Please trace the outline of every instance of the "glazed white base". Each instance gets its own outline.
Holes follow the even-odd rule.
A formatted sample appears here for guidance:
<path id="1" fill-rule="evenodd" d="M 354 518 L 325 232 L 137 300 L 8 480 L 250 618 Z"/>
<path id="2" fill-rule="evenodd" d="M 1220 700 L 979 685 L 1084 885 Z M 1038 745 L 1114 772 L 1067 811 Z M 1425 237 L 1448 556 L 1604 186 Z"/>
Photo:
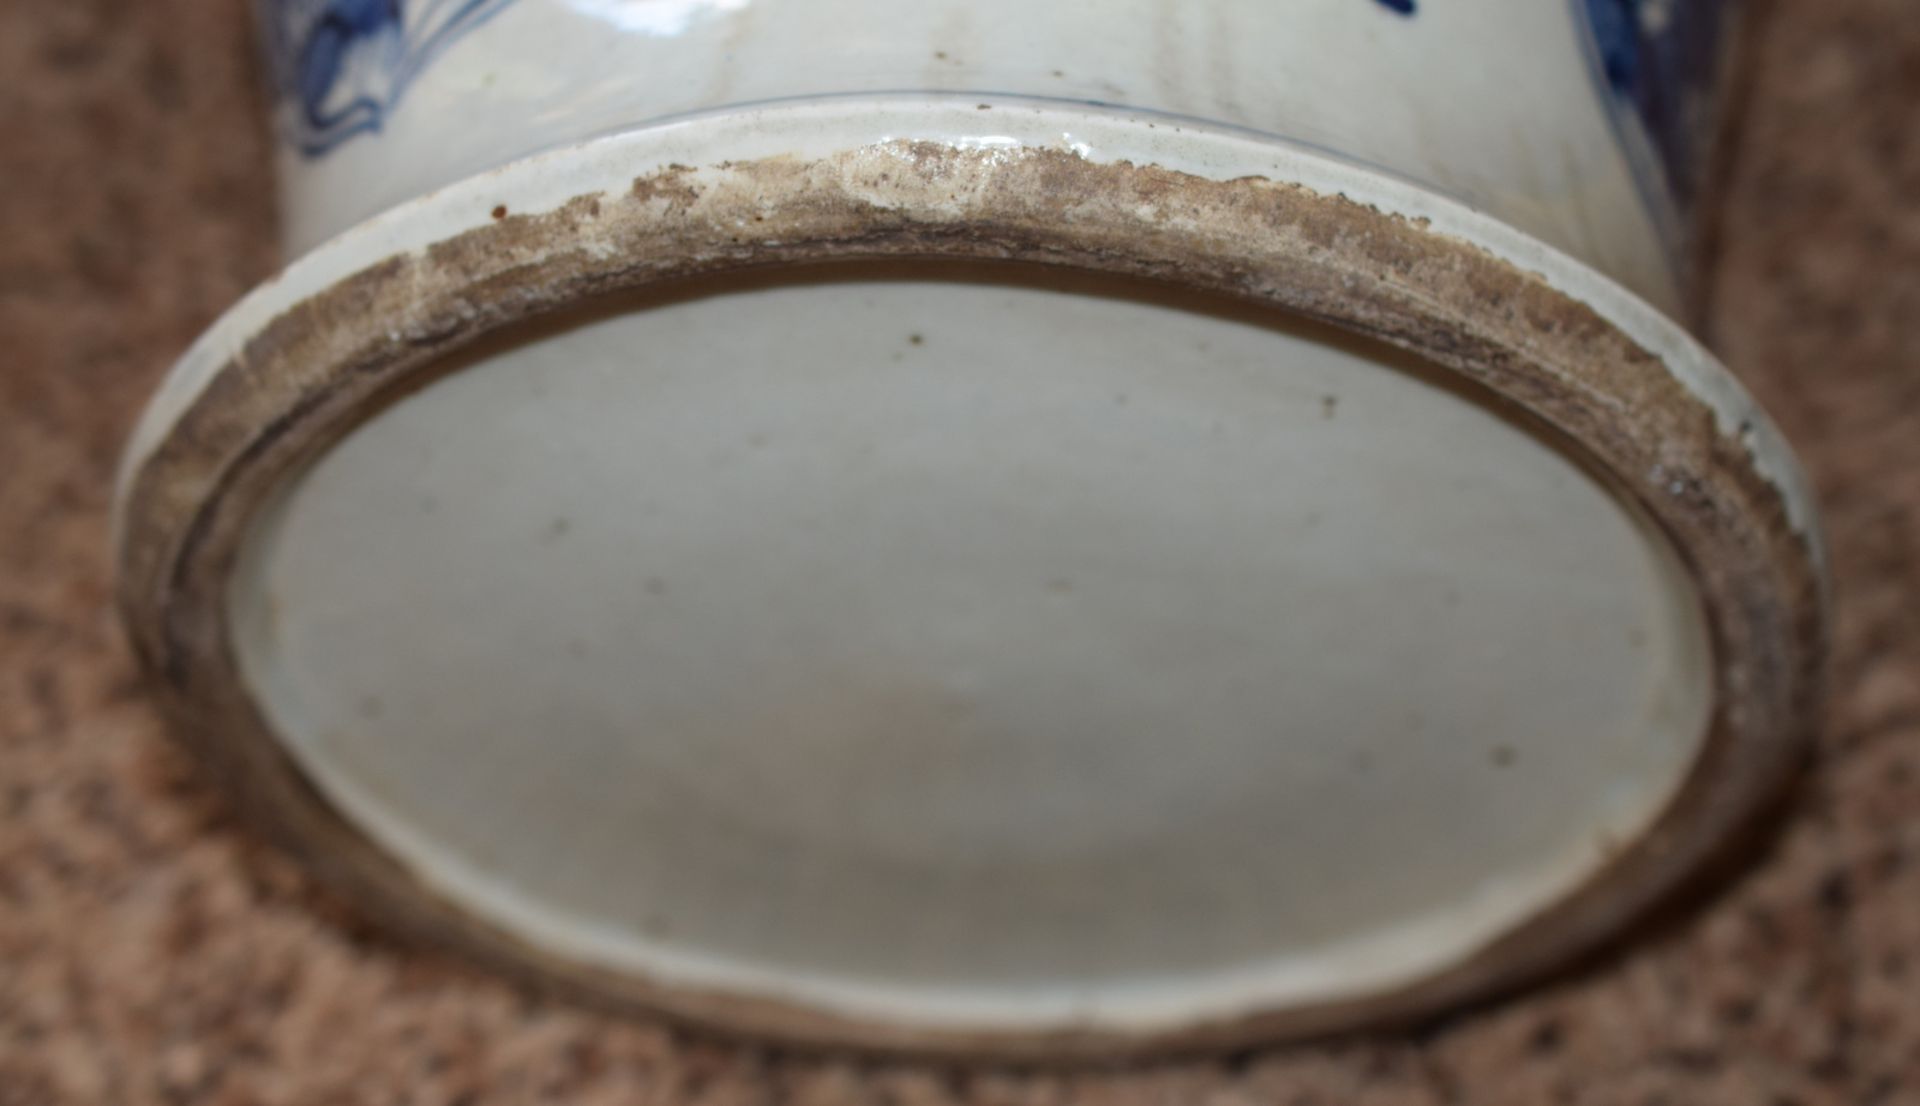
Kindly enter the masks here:
<path id="1" fill-rule="evenodd" d="M 1691 592 L 1662 539 L 1556 451 L 1393 355 L 1316 332 L 1065 287 L 868 275 L 663 301 L 487 351 L 365 424 L 292 486 L 249 547 L 232 593 L 241 666 L 296 758 L 328 797 L 442 894 L 550 952 L 674 984 L 777 998 L 861 1017 L 945 1029 L 1154 1028 L 1378 991 L 1445 968 L 1573 889 L 1656 816 L 1694 759 L 1709 712 L 1709 656 Z"/>

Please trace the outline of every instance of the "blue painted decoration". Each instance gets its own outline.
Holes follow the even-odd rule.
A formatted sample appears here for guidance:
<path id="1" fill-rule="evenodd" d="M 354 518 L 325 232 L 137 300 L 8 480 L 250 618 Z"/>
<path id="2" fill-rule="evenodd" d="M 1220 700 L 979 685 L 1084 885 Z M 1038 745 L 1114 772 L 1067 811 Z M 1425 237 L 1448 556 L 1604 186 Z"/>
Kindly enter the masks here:
<path id="1" fill-rule="evenodd" d="M 1596 59 L 1597 75 L 1612 106 L 1625 143 L 1647 187 L 1657 189 L 1665 197 L 1670 218 L 1685 219 L 1697 199 L 1710 150 L 1723 51 L 1737 4 L 1728 0 L 1574 0 L 1583 8 Z"/>
<path id="2" fill-rule="evenodd" d="M 1417 11 L 1417 0 L 1375 0 L 1381 6 L 1402 16 L 1414 16 Z"/>
<path id="3" fill-rule="evenodd" d="M 513 0 L 258 0 L 261 25 L 286 137 L 303 155 L 319 156 L 355 135 L 379 131 L 413 80 L 444 48 Z"/>

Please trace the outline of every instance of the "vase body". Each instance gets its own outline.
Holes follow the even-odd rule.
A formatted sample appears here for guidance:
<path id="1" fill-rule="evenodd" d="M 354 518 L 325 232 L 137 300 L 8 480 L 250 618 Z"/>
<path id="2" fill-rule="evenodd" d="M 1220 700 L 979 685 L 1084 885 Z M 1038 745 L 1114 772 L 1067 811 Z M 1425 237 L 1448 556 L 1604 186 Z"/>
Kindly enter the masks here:
<path id="1" fill-rule="evenodd" d="M 259 820 L 383 917 L 545 984 L 793 1041 L 1042 1058 L 1232 1044 L 1415 1017 L 1537 976 L 1610 935 L 1683 880 L 1786 778 L 1812 714 L 1821 609 L 1818 535 L 1792 458 L 1761 413 L 1679 323 L 1732 10 L 1711 0 L 911 3 L 872 0 L 268 0 L 259 10 L 277 114 L 288 270 L 232 310 L 180 362 L 129 447 L 118 512 L 122 607 L 181 727 Z"/>

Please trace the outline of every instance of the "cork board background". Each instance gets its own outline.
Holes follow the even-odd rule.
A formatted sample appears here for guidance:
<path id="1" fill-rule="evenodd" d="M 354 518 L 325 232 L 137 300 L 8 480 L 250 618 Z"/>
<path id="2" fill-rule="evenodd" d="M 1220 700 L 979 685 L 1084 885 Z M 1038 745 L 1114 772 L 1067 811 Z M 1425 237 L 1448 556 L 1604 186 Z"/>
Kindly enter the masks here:
<path id="1" fill-rule="evenodd" d="M 395 944 L 242 830 L 164 736 L 110 612 L 105 517 L 116 450 L 151 386 L 197 330 L 274 266 L 269 160 L 243 0 L 8 0 L 0 6 L 0 1106 L 52 1103 L 640 1103 L 697 1106 L 1006 1104 L 1010 1106 L 1406 1106 L 1563 1103 L 1692 1106 L 1920 1103 L 1920 19 L 1910 0 L 1778 0 L 1753 5 L 1763 16 L 1710 287 L 1711 339 L 1797 442 L 1824 502 L 1839 590 L 1832 696 L 1814 764 L 1776 832 L 1754 842 L 1749 863 L 1554 984 L 1410 1031 L 1175 1065 L 1060 1073 L 949 1069 L 792 1056 L 601 1015 L 519 992 L 430 951 Z"/>

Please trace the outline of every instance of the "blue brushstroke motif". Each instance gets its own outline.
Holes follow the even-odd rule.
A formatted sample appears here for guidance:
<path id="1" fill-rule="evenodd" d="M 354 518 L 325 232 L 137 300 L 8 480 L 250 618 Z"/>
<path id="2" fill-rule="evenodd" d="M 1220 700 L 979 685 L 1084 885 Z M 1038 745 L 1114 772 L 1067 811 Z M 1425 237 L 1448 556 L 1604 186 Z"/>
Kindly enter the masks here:
<path id="1" fill-rule="evenodd" d="M 1414 16 L 1418 10 L 1416 0 L 1376 0 L 1377 3 L 1391 11 L 1404 16 Z"/>
<path id="2" fill-rule="evenodd" d="M 1723 50 L 1735 5 L 1727 0 L 1582 0 L 1606 93 L 1628 128 L 1629 154 L 1642 162 L 1641 171 L 1656 178 L 1682 218 L 1691 211 L 1701 186 L 1710 145 Z"/>
<path id="3" fill-rule="evenodd" d="M 259 0 L 260 24 L 279 102 L 282 127 L 288 141 L 308 157 L 318 157 L 355 135 L 379 131 L 417 75 L 451 43 L 514 0 Z"/>

